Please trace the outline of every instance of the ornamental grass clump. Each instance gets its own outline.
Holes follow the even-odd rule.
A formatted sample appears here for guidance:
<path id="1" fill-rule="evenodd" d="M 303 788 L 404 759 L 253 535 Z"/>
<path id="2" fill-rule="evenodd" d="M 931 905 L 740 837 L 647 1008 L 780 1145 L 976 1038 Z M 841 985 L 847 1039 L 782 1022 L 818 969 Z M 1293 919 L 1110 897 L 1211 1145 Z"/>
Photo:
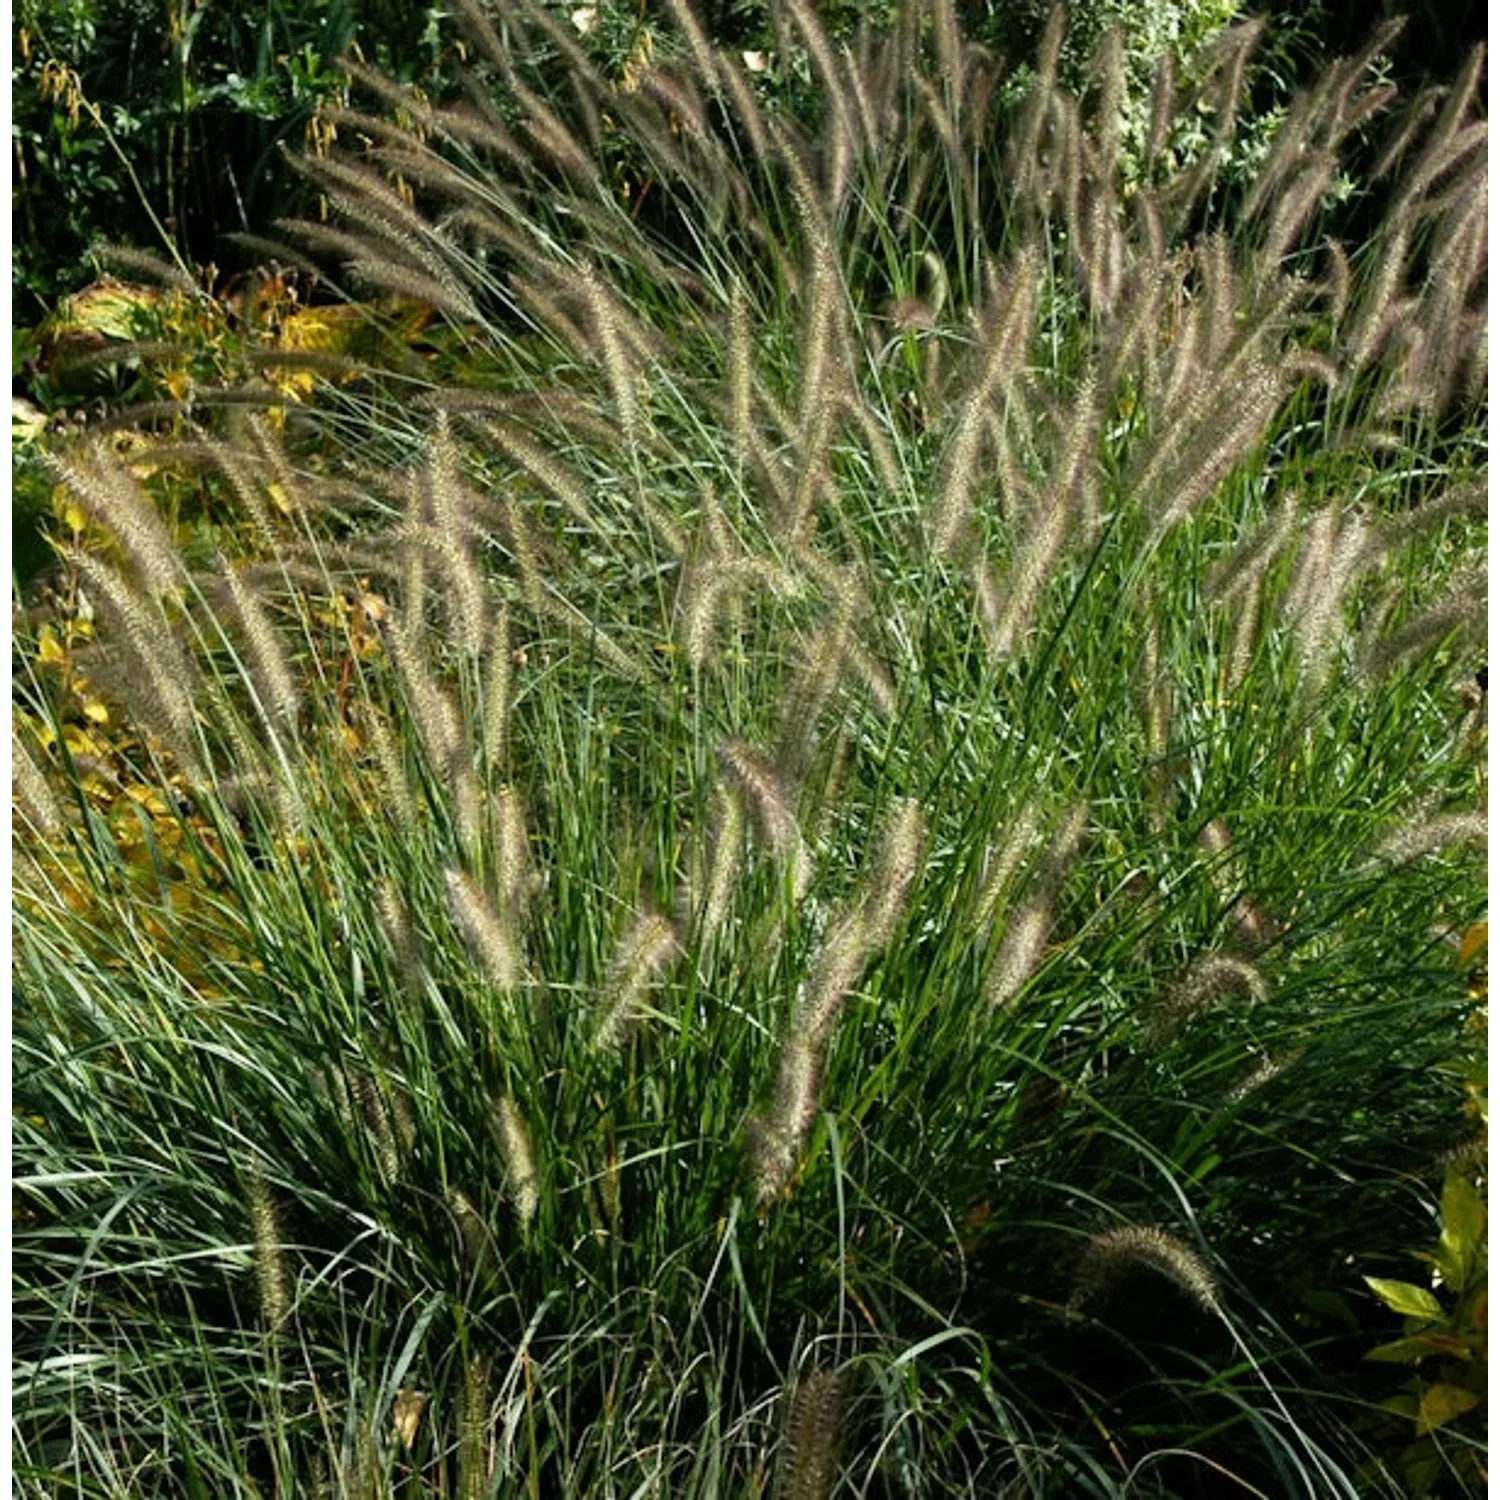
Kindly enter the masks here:
<path id="1" fill-rule="evenodd" d="M 1298 1288 L 1344 1296 L 1350 1255 L 1396 1256 L 1423 1231 L 1415 1182 L 1448 1131 L 1447 1102 L 1425 1084 L 1473 1007 L 1439 940 L 1477 917 L 1484 775 L 1460 698 L 1481 647 L 1483 262 L 1471 215 L 1486 153 L 1476 61 L 1428 116 L 1403 117 L 1366 55 L 1338 64 L 1290 113 L 1258 179 L 1223 190 L 1257 27 L 1224 30 L 1187 75 L 1160 69 L 1144 145 L 1123 161 L 1119 44 L 1103 42 L 1081 97 L 1059 81 L 1060 11 L 1024 99 L 1001 108 L 998 61 L 964 39 L 951 5 L 904 5 L 891 31 L 840 39 L 809 4 L 778 8 L 781 59 L 811 80 L 816 118 L 769 106 L 763 78 L 674 2 L 675 38 L 607 77 L 568 20 L 533 0 L 459 3 L 460 95 L 427 97 L 358 66 L 308 170 L 329 218 L 281 226 L 372 321 L 425 308 L 423 355 L 329 373 L 302 404 L 259 380 L 172 409 L 172 427 L 60 453 L 57 567 L 17 613 L 14 709 L 14 1459 L 26 1493 L 297 1495 L 324 1479 L 358 1494 L 1154 1494 L 1184 1493 L 1182 1453 L 1262 1494 L 1354 1495 L 1360 1374 L 1327 1355 Z M 1140 1334 L 1139 1366 L 1095 1419 L 1108 1298 L 1122 1266 L 1174 1281 L 1230 1342 L 1183 1352 L 1171 1325 Z M 1327 183 L 1388 113 L 1393 139 L 1370 186 L 1393 204 L 1370 246 L 1341 245 Z M 188 493 L 225 521 L 207 543 L 168 502 Z M 1200 151 L 1173 154 L 1173 125 L 1203 104 Z M 1280 1059 L 1273 1087 L 1246 1084 L 1257 1059 Z"/>

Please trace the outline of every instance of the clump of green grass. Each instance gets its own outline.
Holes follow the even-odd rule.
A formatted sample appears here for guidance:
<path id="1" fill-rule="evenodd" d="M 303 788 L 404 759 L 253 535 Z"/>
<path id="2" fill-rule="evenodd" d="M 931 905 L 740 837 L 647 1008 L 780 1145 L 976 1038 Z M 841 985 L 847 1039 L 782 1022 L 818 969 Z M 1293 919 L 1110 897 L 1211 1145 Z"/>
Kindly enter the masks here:
<path id="1" fill-rule="evenodd" d="M 468 104 L 439 109 L 361 75 L 395 114 L 339 117 L 354 154 L 307 162 L 338 221 L 316 234 L 368 289 L 421 299 L 449 320 L 433 363 L 325 392 L 311 444 L 277 443 L 267 422 L 174 453 L 241 497 L 255 534 L 210 571 L 162 550 L 133 476 L 103 450 L 60 470 L 94 519 L 60 559 L 66 650 L 21 649 L 16 857 L 16 1468 L 33 1494 L 1189 1494 L 1230 1474 L 1262 1493 L 1353 1495 L 1363 1383 L 1299 1295 L 1351 1287 L 1347 1257 L 1402 1247 L 1421 1208 L 1392 1176 L 1427 1163 L 1448 1123 L 1428 1070 L 1451 1050 L 1468 1005 L 1438 940 L 1476 915 L 1482 784 L 1455 684 L 1471 666 L 1481 529 L 1468 513 L 1485 458 L 1471 401 L 1483 348 L 1470 200 L 1484 165 L 1473 68 L 1388 161 L 1392 214 L 1372 246 L 1317 248 L 1318 208 L 1371 59 L 1338 65 L 1300 106 L 1241 212 L 1215 193 L 1254 26 L 1219 39 L 1206 90 L 1220 147 L 1176 172 L 1161 146 L 1184 101 L 1164 91 L 1142 186 L 1122 196 L 1113 120 L 1055 82 L 1059 19 L 1018 116 L 987 111 L 987 60 L 956 43 L 947 9 L 908 8 L 891 36 L 837 52 L 807 5 L 786 8 L 829 102 L 816 140 L 760 109 L 742 71 L 676 6 L 683 52 L 617 87 L 598 77 L 548 10 L 458 5 L 479 65 Z M 1104 47 L 1099 99 L 1118 98 L 1119 49 Z"/>

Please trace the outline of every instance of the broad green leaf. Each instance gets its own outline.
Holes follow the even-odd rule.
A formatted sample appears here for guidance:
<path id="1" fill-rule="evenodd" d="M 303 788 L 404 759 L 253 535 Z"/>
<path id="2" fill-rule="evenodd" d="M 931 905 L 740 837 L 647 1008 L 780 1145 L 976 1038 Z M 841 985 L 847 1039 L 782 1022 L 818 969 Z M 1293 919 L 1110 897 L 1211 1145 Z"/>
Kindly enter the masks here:
<path id="1" fill-rule="evenodd" d="M 1443 1308 L 1432 1292 L 1424 1288 L 1405 1282 L 1367 1276 L 1363 1278 L 1374 1293 L 1388 1308 L 1404 1316 L 1433 1321 L 1443 1318 Z"/>
<path id="2" fill-rule="evenodd" d="M 1302 1304 L 1313 1311 L 1337 1320 L 1352 1329 L 1358 1329 L 1359 1322 L 1346 1299 L 1339 1293 L 1323 1290 L 1311 1290 L 1301 1293 Z"/>
<path id="3" fill-rule="evenodd" d="M 1478 1405 L 1479 1395 L 1462 1387 L 1449 1384 L 1438 1384 L 1426 1391 L 1421 1398 L 1417 1419 L 1419 1432 L 1429 1432 Z"/>
<path id="4" fill-rule="evenodd" d="M 1370 1351 L 1363 1357 L 1368 1361 L 1404 1364 L 1417 1362 L 1421 1359 L 1439 1355 L 1467 1360 L 1472 1359 L 1472 1352 L 1463 1340 L 1447 1335 L 1419 1334 L 1392 1341 Z"/>
<path id="5" fill-rule="evenodd" d="M 1471 1182 L 1460 1173 L 1451 1171 L 1446 1176 L 1442 1200 L 1442 1216 L 1443 1226 L 1440 1244 L 1440 1255 L 1445 1251 L 1450 1254 L 1459 1279 L 1455 1282 L 1449 1279 L 1449 1267 L 1440 1259 L 1445 1282 L 1453 1291 L 1461 1291 L 1471 1272 L 1485 1237 L 1486 1223 L 1486 1208 Z"/>

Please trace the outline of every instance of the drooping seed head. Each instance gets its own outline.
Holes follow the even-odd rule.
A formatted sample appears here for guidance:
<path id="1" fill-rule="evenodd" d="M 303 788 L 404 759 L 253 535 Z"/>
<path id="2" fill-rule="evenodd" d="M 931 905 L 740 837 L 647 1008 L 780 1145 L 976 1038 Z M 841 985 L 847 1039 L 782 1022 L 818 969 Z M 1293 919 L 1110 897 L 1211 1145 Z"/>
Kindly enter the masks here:
<path id="1" fill-rule="evenodd" d="M 1158 1038 L 1170 1034 L 1216 1001 L 1230 994 L 1238 994 L 1251 1006 L 1262 1002 L 1269 992 L 1268 984 L 1258 968 L 1248 961 L 1223 953 L 1204 955 L 1194 962 L 1149 1010 L 1148 1029 Z"/>
<path id="2" fill-rule="evenodd" d="M 1207 1313 L 1219 1312 L 1218 1291 L 1215 1279 L 1199 1255 L 1178 1238 L 1157 1227 L 1124 1225 L 1091 1237 L 1076 1269 L 1069 1308 L 1076 1312 L 1097 1299 L 1105 1297 L 1135 1270 L 1146 1269 L 1168 1280 Z"/>

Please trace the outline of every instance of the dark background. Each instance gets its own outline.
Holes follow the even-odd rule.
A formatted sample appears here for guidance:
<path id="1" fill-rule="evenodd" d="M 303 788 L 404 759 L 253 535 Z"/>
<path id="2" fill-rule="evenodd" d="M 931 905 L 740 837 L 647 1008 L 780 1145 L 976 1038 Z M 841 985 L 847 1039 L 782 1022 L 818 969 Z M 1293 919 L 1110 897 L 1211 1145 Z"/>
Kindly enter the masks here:
<path id="1" fill-rule="evenodd" d="M 456 28 L 433 7 L 408 0 L 263 0 L 233 5 L 207 0 L 18 0 L 13 13 L 13 325 L 33 325 L 67 292 L 89 282 L 97 270 L 89 249 L 103 239 L 162 251 L 163 229 L 189 263 L 230 270 L 247 259 L 223 238 L 237 229 L 264 233 L 276 217 L 300 211 L 304 186 L 281 162 L 280 148 L 302 146 L 316 105 L 344 88 L 335 61 L 349 51 L 436 96 L 453 89 Z M 1359 47 L 1373 25 L 1398 7 L 1361 0 L 1279 0 L 1253 8 L 1271 19 L 1252 90 L 1252 108 L 1265 108 L 1316 73 L 1330 57 Z M 1392 74 L 1405 92 L 1451 77 L 1487 27 L 1479 0 L 1427 0 L 1408 9 L 1408 25 L 1391 50 Z M 959 6 L 968 33 L 1013 59 L 1030 57 L 1050 0 L 971 0 Z M 700 13 L 716 40 L 745 47 L 771 44 L 773 31 L 760 0 L 701 0 Z M 598 51 L 625 50 L 639 24 L 665 24 L 656 7 L 600 0 L 601 23 L 588 42 Z M 846 0 L 820 8 L 833 30 L 848 29 L 862 13 L 877 21 L 894 7 L 875 0 Z M 1075 17 L 1086 24 L 1088 4 L 1075 0 Z"/>

